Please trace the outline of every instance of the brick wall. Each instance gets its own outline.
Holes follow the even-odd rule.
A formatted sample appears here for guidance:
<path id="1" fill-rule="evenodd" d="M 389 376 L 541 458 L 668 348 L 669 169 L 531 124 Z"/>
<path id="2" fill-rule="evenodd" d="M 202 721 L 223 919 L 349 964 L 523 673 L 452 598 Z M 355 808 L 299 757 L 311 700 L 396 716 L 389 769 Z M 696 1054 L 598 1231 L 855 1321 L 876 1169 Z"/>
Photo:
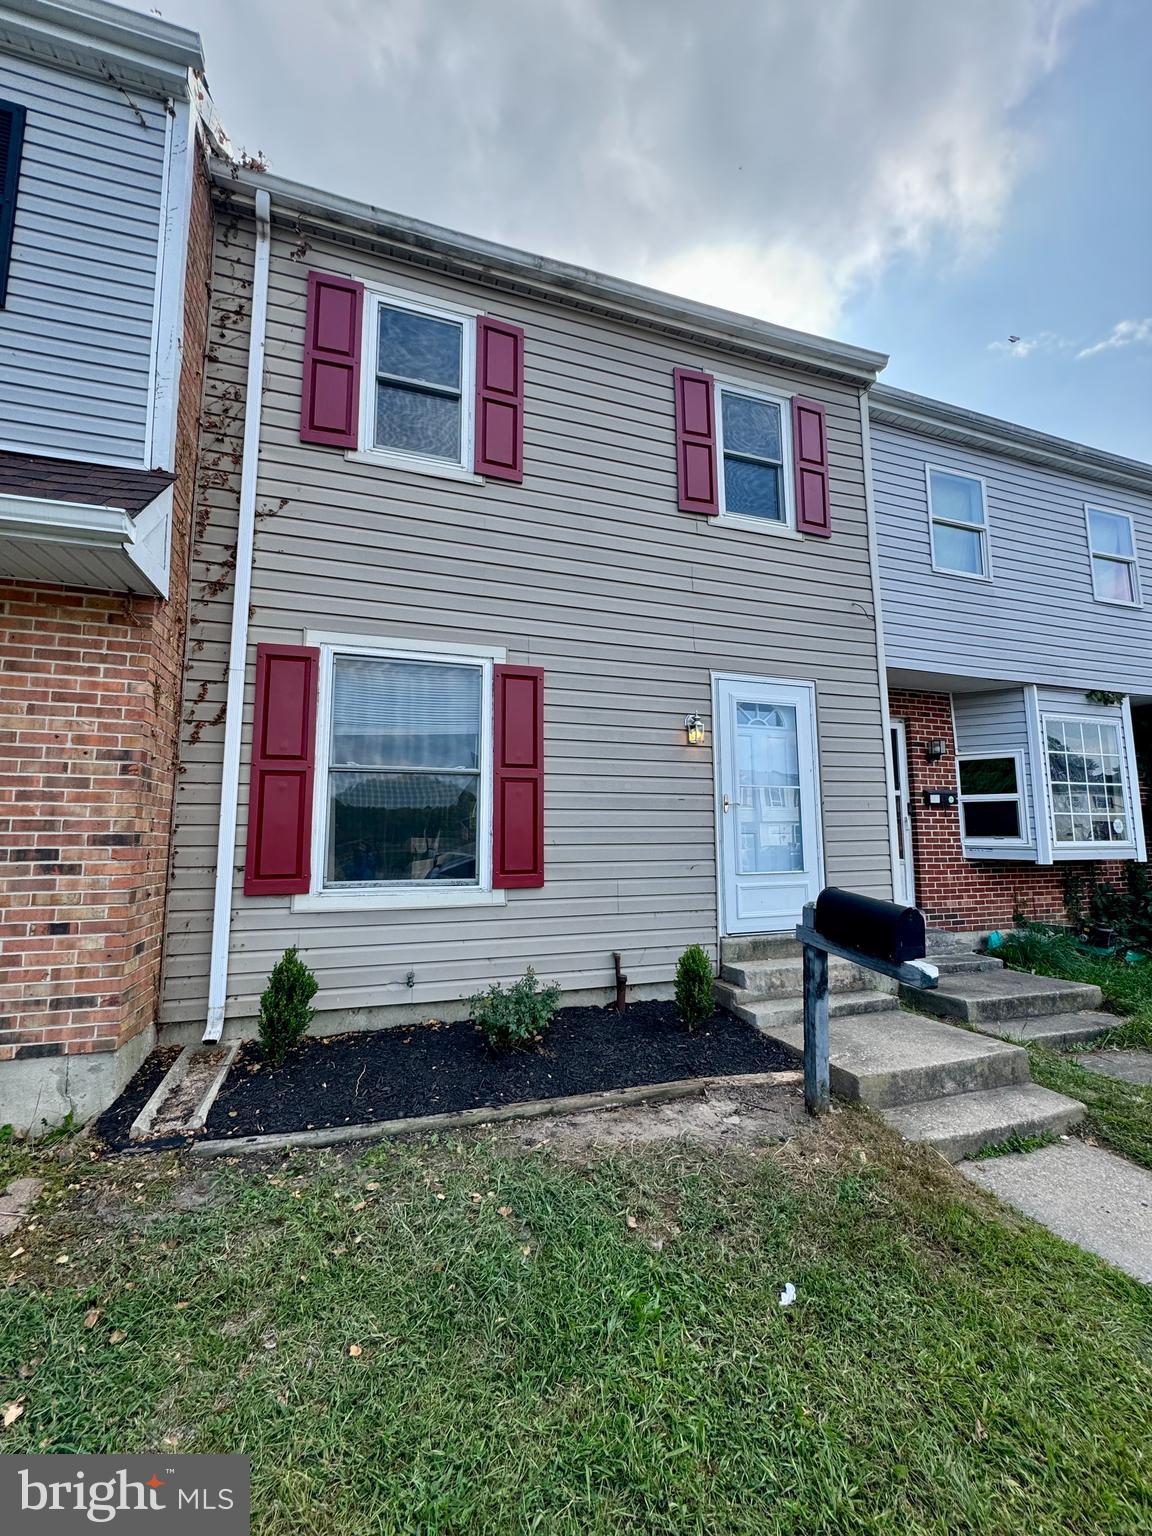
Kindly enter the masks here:
<path id="1" fill-rule="evenodd" d="M 958 789 L 952 714 L 949 694 L 889 690 L 891 716 L 906 722 L 910 803 L 917 902 L 931 926 L 960 932 L 1009 926 L 1018 910 L 1034 920 L 1065 920 L 1064 881 L 1068 872 L 1090 873 L 1102 881 L 1122 882 L 1125 865 L 1117 861 L 1065 862 L 1048 867 L 1013 861 L 967 860 L 961 846 L 959 808 L 929 807 L 921 803 L 924 789 Z M 924 745 L 934 738 L 945 741 L 945 756 L 935 764 L 927 762 Z"/>
<path id="2" fill-rule="evenodd" d="M 200 168 L 194 185 L 178 416 L 169 601 L 46 585 L 0 581 L 0 1060 L 114 1050 L 154 1021 L 160 963 L 188 601 L 189 555 L 211 261 L 212 217 L 207 180 Z"/>

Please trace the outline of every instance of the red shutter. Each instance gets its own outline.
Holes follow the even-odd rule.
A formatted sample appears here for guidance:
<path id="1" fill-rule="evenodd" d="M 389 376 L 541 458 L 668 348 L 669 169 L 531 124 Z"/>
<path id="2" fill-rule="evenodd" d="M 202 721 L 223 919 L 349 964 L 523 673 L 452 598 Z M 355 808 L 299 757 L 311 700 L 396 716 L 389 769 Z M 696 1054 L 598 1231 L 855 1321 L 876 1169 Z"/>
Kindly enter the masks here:
<path id="1" fill-rule="evenodd" d="M 830 514 L 825 412 L 823 404 L 795 396 L 792 401 L 792 425 L 795 491 L 797 508 L 797 528 L 800 533 L 829 538 L 832 532 Z"/>
<path id="2" fill-rule="evenodd" d="M 355 449 L 358 445 L 360 357 L 364 285 L 325 273 L 309 272 L 300 430 L 301 441 Z"/>
<path id="3" fill-rule="evenodd" d="M 255 709 L 253 731 L 244 891 L 246 895 L 303 894 L 310 890 L 310 858 L 319 652 L 316 648 L 262 644 L 257 647 Z"/>
<path id="4" fill-rule="evenodd" d="M 493 882 L 494 888 L 530 888 L 544 885 L 543 748 L 543 669 L 497 665 L 494 669 L 494 759 Z"/>
<path id="5" fill-rule="evenodd" d="M 678 479 L 678 504 L 681 511 L 710 515 L 718 514 L 714 380 L 709 374 L 676 367 L 674 374 Z"/>
<path id="6" fill-rule="evenodd" d="M 523 480 L 524 350 L 524 331 L 519 327 L 486 317 L 477 319 L 476 338 L 477 359 L 474 468 L 477 474 L 519 483 Z"/>

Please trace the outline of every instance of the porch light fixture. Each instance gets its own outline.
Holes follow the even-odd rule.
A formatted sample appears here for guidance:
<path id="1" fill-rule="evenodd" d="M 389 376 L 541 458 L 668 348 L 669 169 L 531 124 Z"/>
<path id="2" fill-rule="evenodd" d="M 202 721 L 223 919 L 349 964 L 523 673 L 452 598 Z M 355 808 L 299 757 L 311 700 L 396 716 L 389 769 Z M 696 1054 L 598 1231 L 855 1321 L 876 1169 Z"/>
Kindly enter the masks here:
<path id="1" fill-rule="evenodd" d="M 692 746 L 699 746 L 705 743 L 705 731 L 703 717 L 696 712 L 685 715 L 684 724 L 687 743 Z"/>
<path id="2" fill-rule="evenodd" d="M 925 755 L 928 762 L 933 763 L 939 762 L 945 756 L 946 745 L 943 739 L 931 739 L 925 745 Z"/>

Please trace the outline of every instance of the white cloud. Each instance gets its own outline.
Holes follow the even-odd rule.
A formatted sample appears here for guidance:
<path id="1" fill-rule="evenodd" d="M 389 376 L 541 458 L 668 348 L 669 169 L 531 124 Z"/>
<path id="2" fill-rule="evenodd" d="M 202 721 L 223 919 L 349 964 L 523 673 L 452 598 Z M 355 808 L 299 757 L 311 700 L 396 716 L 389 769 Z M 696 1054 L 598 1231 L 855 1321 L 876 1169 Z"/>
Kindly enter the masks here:
<path id="1" fill-rule="evenodd" d="M 1020 106 L 1063 54 L 1072 17 L 1095 0 L 964 0 L 963 4 L 879 0 L 504 0 L 287 0 L 166 0 L 165 15 L 203 31 L 214 99 L 235 143 L 265 149 L 274 172 L 436 221 L 808 329 L 833 330 L 850 295 L 902 257 L 954 263 L 994 241 L 1033 146 L 1018 124 Z"/>
<path id="2" fill-rule="evenodd" d="M 1106 351 L 1124 348 L 1135 345 L 1152 345 L 1152 317 L 1141 319 L 1125 319 L 1117 322 L 1107 337 L 1080 350 L 1077 354 L 1078 359 L 1090 357 Z"/>

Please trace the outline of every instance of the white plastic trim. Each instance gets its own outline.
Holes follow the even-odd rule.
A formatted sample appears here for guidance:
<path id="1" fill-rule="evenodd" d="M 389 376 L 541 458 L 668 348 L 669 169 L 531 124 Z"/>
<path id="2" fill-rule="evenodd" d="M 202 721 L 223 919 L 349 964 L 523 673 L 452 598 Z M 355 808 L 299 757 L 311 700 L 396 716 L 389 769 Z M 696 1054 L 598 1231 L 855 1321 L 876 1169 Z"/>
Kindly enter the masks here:
<path id="1" fill-rule="evenodd" d="M 204 1040 L 219 1040 L 223 1030 L 227 988 L 245 682 L 252 575 L 268 298 L 271 213 L 269 194 L 261 189 L 255 196 L 256 229 L 251 316 L 232 621 L 227 678 L 225 734 L 211 942 L 208 1002 Z"/>

